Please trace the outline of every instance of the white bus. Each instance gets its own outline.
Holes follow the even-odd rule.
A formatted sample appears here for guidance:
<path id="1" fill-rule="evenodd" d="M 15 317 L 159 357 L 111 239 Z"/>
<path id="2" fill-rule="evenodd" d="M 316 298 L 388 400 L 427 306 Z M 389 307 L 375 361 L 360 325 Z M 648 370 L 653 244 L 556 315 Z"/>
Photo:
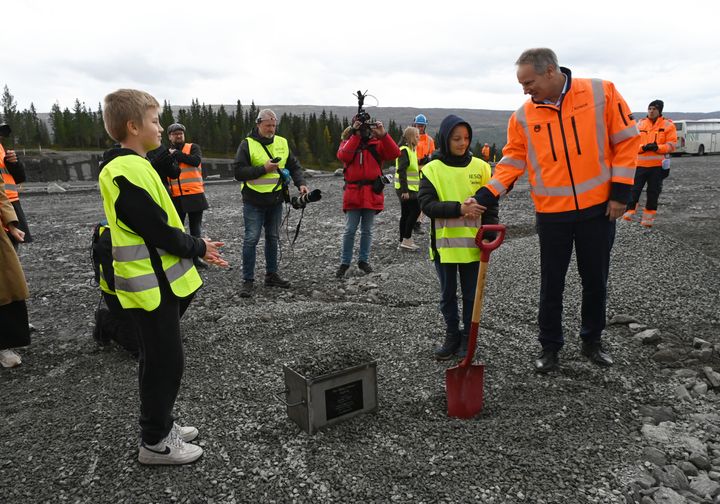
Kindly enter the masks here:
<path id="1" fill-rule="evenodd" d="M 701 156 L 708 153 L 720 153 L 720 119 L 704 119 L 702 120 L 684 120 L 672 121 L 676 125 L 678 142 L 674 155 L 688 154 L 699 155 Z"/>

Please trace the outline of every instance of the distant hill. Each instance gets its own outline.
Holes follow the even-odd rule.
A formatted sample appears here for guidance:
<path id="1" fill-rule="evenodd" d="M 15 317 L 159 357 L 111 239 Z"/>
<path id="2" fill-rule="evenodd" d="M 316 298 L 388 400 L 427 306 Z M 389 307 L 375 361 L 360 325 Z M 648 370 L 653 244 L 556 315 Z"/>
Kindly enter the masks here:
<path id="1" fill-rule="evenodd" d="M 429 119 L 428 133 L 435 135 L 443 118 L 451 113 L 459 116 L 466 120 L 473 128 L 473 144 L 477 141 L 495 143 L 500 147 L 505 144 L 507 123 L 513 111 L 478 109 L 416 108 L 403 107 L 366 107 L 366 111 L 374 118 L 381 121 L 387 125 L 392 118 L 401 127 L 410 126 L 416 115 L 422 113 Z M 279 116 L 285 113 L 297 115 L 321 114 L 323 110 L 331 112 L 341 118 L 345 117 L 349 120 L 357 111 L 357 106 L 340 106 L 330 105 L 326 106 L 306 105 L 255 105 L 259 108 L 271 108 Z M 716 118 L 720 118 L 720 111 L 707 113 L 681 112 L 666 112 L 664 116 L 676 120 L 692 120 Z M 38 115 L 48 126 L 52 132 L 49 122 L 49 113 L 39 113 Z M 181 108 L 190 109 L 189 105 L 172 106 L 175 115 Z M 230 113 L 235 111 L 235 104 L 225 104 L 225 109 Z M 641 118 L 646 115 L 646 111 L 634 112 L 635 118 Z M 220 105 L 212 105 L 213 109 L 217 110 Z M 244 109 L 250 106 L 243 104 Z"/>

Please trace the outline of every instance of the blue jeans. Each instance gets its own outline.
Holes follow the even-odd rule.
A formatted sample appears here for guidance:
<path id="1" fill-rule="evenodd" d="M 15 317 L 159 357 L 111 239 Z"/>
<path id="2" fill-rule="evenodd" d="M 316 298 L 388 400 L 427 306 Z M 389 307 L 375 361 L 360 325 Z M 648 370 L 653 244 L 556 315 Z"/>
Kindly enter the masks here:
<path id="1" fill-rule="evenodd" d="M 434 261 L 434 263 L 440 284 L 441 292 L 440 310 L 443 315 L 446 325 L 446 333 L 451 334 L 460 332 L 460 322 L 457 293 L 457 279 L 459 274 L 462 297 L 462 309 L 463 333 L 467 335 L 470 328 L 479 267 L 479 262 L 463 263 L 441 263 L 438 257 Z"/>
<path id="2" fill-rule="evenodd" d="M 265 228 L 265 246 L 266 274 L 277 272 L 279 230 L 282 218 L 282 203 L 267 207 L 261 207 L 245 202 L 243 206 L 243 216 L 245 229 L 243 247 L 243 280 L 253 282 L 256 258 L 256 247 L 259 241 L 262 229 Z"/>
<path id="3" fill-rule="evenodd" d="M 361 228 L 360 247 L 358 259 L 359 262 L 369 262 L 369 257 L 372 240 L 372 229 L 376 210 L 363 209 L 361 210 L 349 210 L 345 212 L 346 222 L 342 245 L 341 262 L 343 264 L 349 265 L 352 261 L 355 236 L 358 226 L 361 222 Z"/>

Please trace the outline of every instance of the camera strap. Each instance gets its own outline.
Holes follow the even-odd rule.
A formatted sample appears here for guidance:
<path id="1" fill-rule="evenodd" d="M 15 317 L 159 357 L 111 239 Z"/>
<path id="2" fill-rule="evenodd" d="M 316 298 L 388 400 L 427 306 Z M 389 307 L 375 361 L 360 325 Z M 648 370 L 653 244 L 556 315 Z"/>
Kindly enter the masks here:
<path id="1" fill-rule="evenodd" d="M 268 149 L 267 146 L 259 142 L 267 154 L 269 159 L 272 160 L 273 156 Z M 282 184 L 283 180 L 282 176 L 278 173 L 280 176 L 277 183 L 273 188 L 273 192 Z M 286 199 L 286 202 L 289 202 L 289 193 Z"/>

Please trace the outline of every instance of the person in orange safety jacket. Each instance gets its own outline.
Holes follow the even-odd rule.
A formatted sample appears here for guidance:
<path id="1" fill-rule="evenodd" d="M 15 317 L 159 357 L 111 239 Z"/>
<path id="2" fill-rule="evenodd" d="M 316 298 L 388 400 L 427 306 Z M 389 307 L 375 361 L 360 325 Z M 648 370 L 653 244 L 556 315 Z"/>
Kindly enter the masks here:
<path id="1" fill-rule="evenodd" d="M 676 150 L 677 142 L 677 133 L 676 128 L 672 121 L 661 116 L 665 103 L 660 100 L 654 100 L 649 104 L 647 117 L 642 119 L 638 125 L 641 137 L 640 147 L 638 154 L 634 183 L 629 201 L 623 219 L 631 221 L 636 213 L 638 202 L 644 186 L 647 182 L 646 202 L 642 217 L 641 224 L 648 228 L 653 226 L 657 210 L 659 196 L 662 190 L 663 181 L 669 174 L 669 155 Z"/>
<path id="2" fill-rule="evenodd" d="M 623 214 L 634 179 L 639 133 L 628 106 L 612 82 L 596 79 L 572 78 L 570 69 L 559 67 L 556 54 L 548 48 L 527 49 L 516 62 L 518 81 L 531 98 L 510 117 L 506 143 L 492 179 L 474 195 L 479 204 L 488 207 L 513 187 L 515 181 L 527 171 L 536 212 L 536 227 L 540 244 L 541 283 L 538 321 L 541 352 L 535 363 L 535 371 L 543 373 L 556 369 L 559 364 L 558 354 L 564 344 L 562 324 L 563 294 L 566 276 L 574 245 L 582 284 L 581 337 L 581 353 L 596 365 L 609 366 L 614 362 L 601 345 L 601 335 L 606 323 L 606 298 L 610 256 L 615 230 L 615 220 Z"/>

